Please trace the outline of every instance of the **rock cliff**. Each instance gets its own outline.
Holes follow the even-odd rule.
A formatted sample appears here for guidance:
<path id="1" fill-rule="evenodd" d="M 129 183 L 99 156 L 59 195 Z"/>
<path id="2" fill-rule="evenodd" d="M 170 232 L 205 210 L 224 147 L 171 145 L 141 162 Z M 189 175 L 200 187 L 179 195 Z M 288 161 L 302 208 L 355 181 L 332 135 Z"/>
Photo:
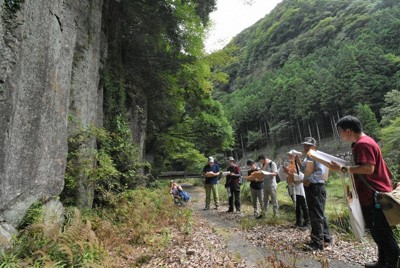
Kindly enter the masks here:
<path id="1" fill-rule="evenodd" d="M 39 200 L 48 200 L 60 194 L 64 185 L 64 174 L 66 165 L 68 133 L 73 133 L 77 127 L 68 123 L 68 117 L 73 116 L 84 127 L 90 124 L 102 125 L 102 88 L 100 81 L 101 68 L 107 53 L 106 39 L 102 27 L 103 0 L 64 1 L 60 0 L 24 0 L 19 9 L 11 8 L 13 1 L 0 1 L 0 182 L 0 220 L 2 224 L 0 233 L 13 227 L 17 227 L 31 204 Z"/>

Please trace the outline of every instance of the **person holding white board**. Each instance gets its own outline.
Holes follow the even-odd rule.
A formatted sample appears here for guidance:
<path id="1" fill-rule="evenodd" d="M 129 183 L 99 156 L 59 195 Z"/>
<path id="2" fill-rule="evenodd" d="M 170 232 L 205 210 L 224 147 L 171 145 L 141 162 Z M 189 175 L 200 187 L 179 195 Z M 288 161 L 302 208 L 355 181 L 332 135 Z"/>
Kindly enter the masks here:
<path id="1" fill-rule="evenodd" d="M 326 192 L 325 185 L 327 169 L 323 164 L 315 161 L 308 156 L 309 150 L 317 150 L 317 144 L 315 139 L 311 137 L 306 137 L 303 143 L 304 152 L 306 155 L 301 165 L 304 176 L 303 184 L 305 189 L 307 205 L 308 205 L 311 228 L 311 241 L 307 243 L 305 249 L 308 250 L 324 250 L 332 244 L 332 238 L 326 217 L 324 213 L 327 193 Z"/>
<path id="2" fill-rule="evenodd" d="M 378 260 L 373 263 L 366 263 L 364 267 L 380 267 L 395 268 L 400 267 L 399 257 L 400 255 L 400 250 L 392 231 L 379 203 L 379 198 L 377 198 L 377 193 L 382 192 L 391 192 L 392 188 L 388 169 L 382 155 L 379 145 L 370 137 L 364 133 L 362 125 L 358 118 L 351 116 L 345 116 L 338 121 L 336 126 L 343 141 L 352 143 L 352 149 L 354 165 L 350 166 L 343 166 L 334 161 L 331 162 L 332 170 L 347 172 L 354 174 L 356 187 L 366 226 L 370 230 L 371 235 L 378 247 Z"/>

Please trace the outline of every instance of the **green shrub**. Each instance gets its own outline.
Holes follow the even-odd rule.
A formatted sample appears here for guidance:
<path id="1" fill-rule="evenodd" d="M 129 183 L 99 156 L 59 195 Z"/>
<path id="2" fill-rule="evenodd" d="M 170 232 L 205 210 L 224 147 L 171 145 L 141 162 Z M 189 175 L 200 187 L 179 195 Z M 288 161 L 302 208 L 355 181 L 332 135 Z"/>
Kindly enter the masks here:
<path id="1" fill-rule="evenodd" d="M 1 267 L 21 267 L 23 262 L 27 267 L 88 267 L 88 266 L 104 264 L 107 256 L 104 249 L 92 229 L 90 221 L 83 222 L 78 209 L 73 209 L 67 216 L 66 224 L 61 231 L 59 225 L 32 224 L 21 230 L 17 237 L 13 239 L 11 248 L 5 250 L 0 258 Z"/>
<path id="2" fill-rule="evenodd" d="M 42 202 L 36 202 L 32 204 L 25 215 L 20 224 L 19 227 L 21 229 L 25 228 L 27 226 L 38 223 L 41 223 L 42 219 L 43 206 Z"/>
<path id="3" fill-rule="evenodd" d="M 92 186 L 95 190 L 94 203 L 97 205 L 105 205 L 107 200 L 106 195 L 110 192 L 116 193 L 142 185 L 147 181 L 147 177 L 136 171 L 141 169 L 151 167 L 147 162 L 143 163 L 139 161 L 139 152 L 138 148 L 132 141 L 132 136 L 126 118 L 122 116 L 118 116 L 115 121 L 115 127 L 114 132 L 110 132 L 102 128 L 98 128 L 92 125 L 86 129 L 80 128 L 75 135 L 70 136 L 68 140 L 68 147 L 67 166 L 65 176 L 65 187 L 61 196 L 63 203 L 70 205 L 75 205 L 77 198 L 77 188 L 80 181 L 84 181 L 88 187 Z M 79 127 L 79 122 L 76 122 L 73 116 L 69 116 L 69 120 Z M 95 142 L 97 146 L 93 148 Z"/>

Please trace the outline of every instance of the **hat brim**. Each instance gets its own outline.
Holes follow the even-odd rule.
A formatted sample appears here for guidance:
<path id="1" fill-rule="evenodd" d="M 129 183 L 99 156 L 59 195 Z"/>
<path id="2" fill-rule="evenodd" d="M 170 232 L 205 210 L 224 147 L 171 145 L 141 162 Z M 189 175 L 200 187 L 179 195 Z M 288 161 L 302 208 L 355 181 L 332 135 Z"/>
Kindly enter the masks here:
<path id="1" fill-rule="evenodd" d="M 317 145 L 312 143 L 306 142 L 300 143 L 303 145 L 308 145 L 315 146 Z"/>

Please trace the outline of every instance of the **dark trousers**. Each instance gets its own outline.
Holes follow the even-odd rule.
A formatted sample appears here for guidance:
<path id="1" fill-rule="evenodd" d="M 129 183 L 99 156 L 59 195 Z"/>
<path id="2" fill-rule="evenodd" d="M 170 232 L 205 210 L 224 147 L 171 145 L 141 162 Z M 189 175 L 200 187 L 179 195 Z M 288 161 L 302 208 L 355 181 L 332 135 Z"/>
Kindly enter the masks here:
<path id="1" fill-rule="evenodd" d="M 301 195 L 296 195 L 296 225 L 308 225 L 309 223 L 309 216 L 308 209 L 305 197 Z M 302 223 L 302 219 L 303 217 L 303 221 Z"/>
<path id="2" fill-rule="evenodd" d="M 325 247 L 324 246 L 324 242 L 331 243 L 332 239 L 326 217 L 325 218 L 324 212 L 326 200 L 326 192 L 325 185 L 317 183 L 317 184 L 312 183 L 307 187 L 305 187 L 306 197 L 311 225 L 311 241 L 321 248 Z"/>
<path id="3" fill-rule="evenodd" d="M 229 198 L 229 211 L 233 211 L 234 210 L 234 206 L 235 204 L 236 211 L 240 211 L 241 207 L 240 209 L 240 184 L 235 182 L 230 182 L 229 185 L 230 190 L 231 194 Z"/>
<path id="4" fill-rule="evenodd" d="M 397 267 L 396 265 L 400 254 L 400 250 L 392 231 L 391 227 L 390 227 L 382 210 L 380 209 L 376 209 L 373 205 L 365 207 L 362 207 L 363 216 L 365 221 L 366 226 L 370 231 L 372 237 L 377 245 L 378 249 L 378 262 L 387 265 L 387 267 Z"/>

